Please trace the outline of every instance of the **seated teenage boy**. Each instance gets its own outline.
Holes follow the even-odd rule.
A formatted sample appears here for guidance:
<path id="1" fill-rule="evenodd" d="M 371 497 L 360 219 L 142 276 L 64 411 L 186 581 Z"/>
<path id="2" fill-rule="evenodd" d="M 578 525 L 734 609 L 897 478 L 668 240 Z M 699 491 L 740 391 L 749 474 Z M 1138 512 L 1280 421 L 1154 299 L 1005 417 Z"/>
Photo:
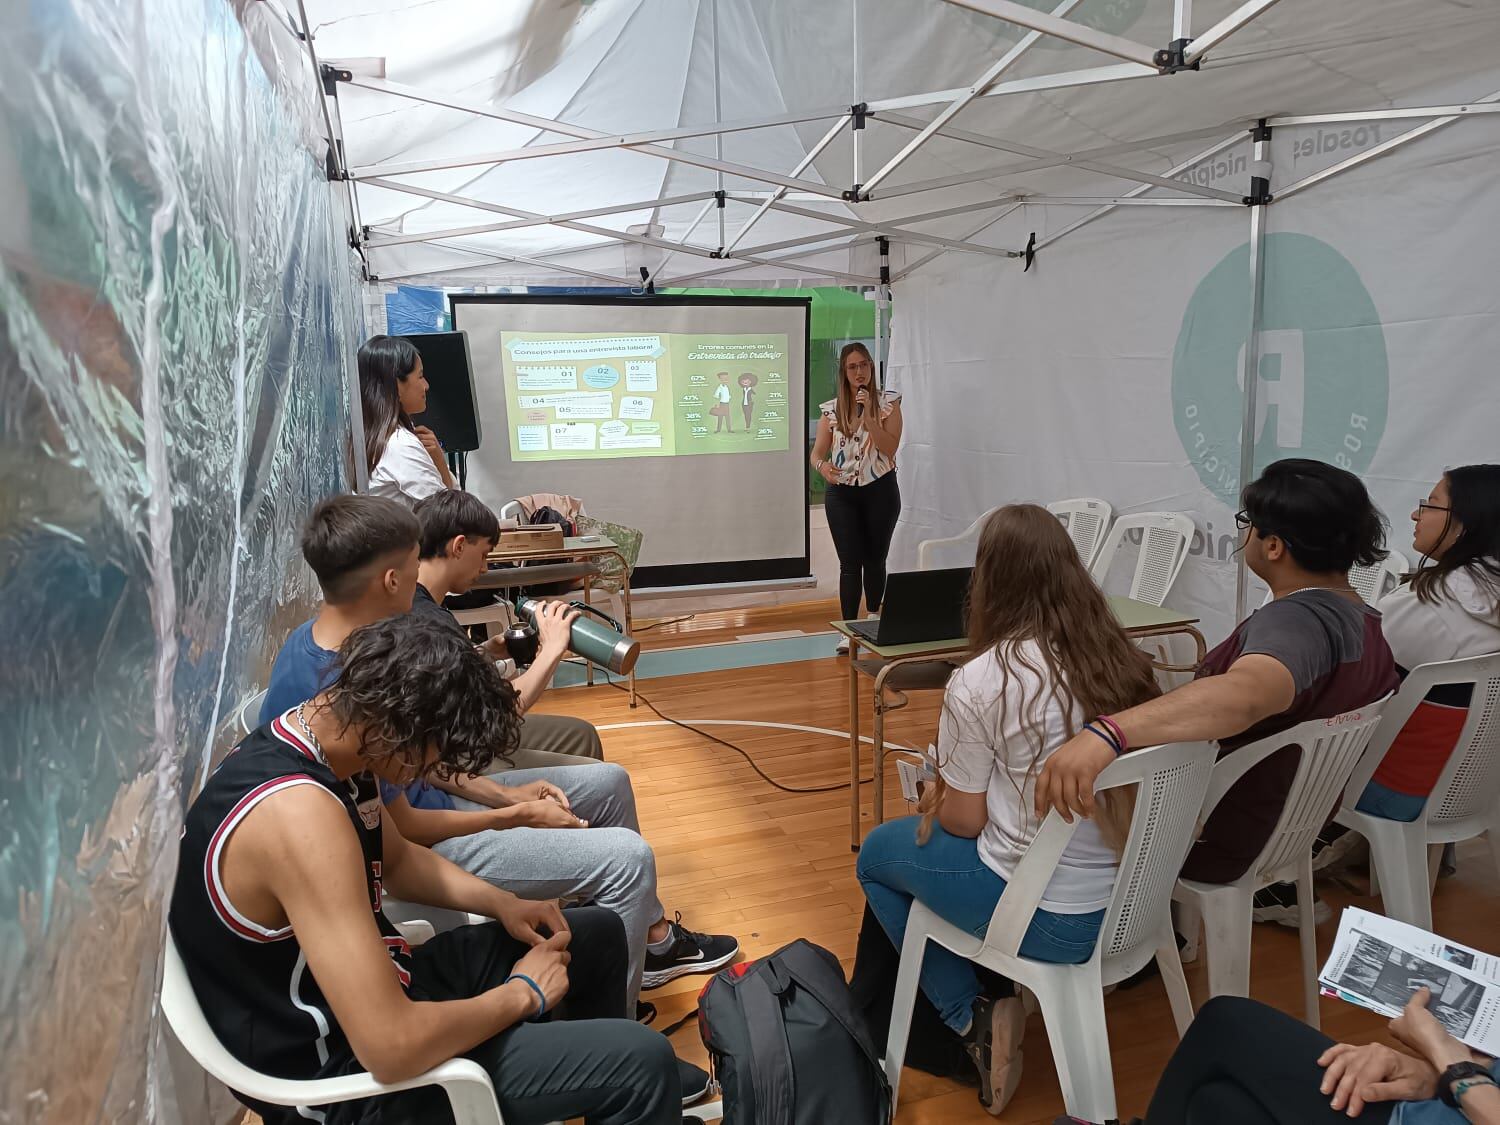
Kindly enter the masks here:
<path id="1" fill-rule="evenodd" d="M 682 975 L 712 972 L 733 960 L 740 948 L 735 937 L 695 933 L 668 919 L 656 893 L 655 855 L 640 835 L 634 795 L 628 772 L 609 762 L 584 770 L 528 769 L 515 774 L 556 802 L 552 819 L 521 828 L 507 823 L 484 823 L 481 818 L 496 816 L 487 778 L 470 784 L 470 791 L 456 796 L 431 790 L 386 793 L 389 811 L 408 838 L 428 844 L 465 869 L 528 898 L 582 898 L 620 914 L 631 948 L 632 973 L 626 996 L 633 1001 L 641 988 L 656 988 Z M 471 493 L 446 489 L 419 502 L 414 511 L 421 528 L 419 578 L 412 613 L 440 623 L 459 634 L 463 630 L 440 602 L 449 594 L 466 592 L 483 569 L 499 532 L 497 516 Z M 576 613 L 563 618 L 543 617 L 542 644 L 566 644 L 566 624 Z M 559 624 L 562 640 L 548 640 L 547 620 Z"/>
<path id="2" fill-rule="evenodd" d="M 334 496 L 319 504 L 303 529 L 301 548 L 305 559 L 317 577 L 325 599 L 316 616 L 291 632 L 276 658 L 259 718 L 262 725 L 290 707 L 315 695 L 327 682 L 337 648 L 354 628 L 410 610 L 417 583 L 417 541 L 421 531 L 409 508 L 374 496 Z M 577 764 L 603 758 L 597 730 L 586 721 L 565 716 L 537 715 L 526 720 L 521 747 L 500 769 Z M 530 671 L 514 681 L 523 713 L 542 692 L 566 650 L 567 633 L 553 611 L 543 625 L 544 639 L 552 642 Z M 457 777 L 434 784 L 451 792 L 466 792 L 475 779 Z"/>
<path id="3" fill-rule="evenodd" d="M 325 691 L 249 735 L 211 776 L 186 816 L 168 922 L 201 1007 L 217 1036 L 240 1061 L 274 1076 L 311 1080 L 366 1070 L 385 1083 L 400 1083 L 460 1054 L 476 1060 L 490 1073 L 506 1120 L 537 1123 L 581 1116 L 598 1125 L 676 1125 L 681 1115 L 677 1064 L 666 1038 L 625 1018 L 626 945 L 619 920 L 601 908 L 561 911 L 552 903 L 524 901 L 459 869 L 428 849 L 409 844 L 384 816 L 373 770 L 402 778 L 484 770 L 517 742 L 515 693 L 467 639 L 430 621 L 403 615 L 360 628 L 344 640 L 338 678 Z M 249 1102 L 269 1125 L 288 1125 L 312 1117 L 330 1124 L 448 1120 L 442 1091 L 428 1088 L 304 1111 Z M 380 909 L 385 889 L 413 902 L 488 915 L 501 923 L 461 927 L 412 950 Z"/>
<path id="4" fill-rule="evenodd" d="M 1384 556 L 1384 522 L 1361 481 L 1346 470 L 1311 460 L 1289 459 L 1274 463 L 1243 490 L 1237 522 L 1245 534 L 1243 548 L 1249 568 L 1269 586 L 1274 599 L 1253 613 L 1207 656 L 1194 681 L 1156 699 L 1109 716 L 1129 747 L 1215 739 L 1225 753 L 1308 720 L 1332 717 L 1367 705 L 1394 691 L 1399 682 L 1392 654 L 1382 633 L 1380 613 L 1363 602 L 1348 581 L 1353 564 L 1370 565 Z M 1300 750 L 1289 747 L 1247 772 L 1210 816 L 1182 871 L 1184 877 L 1208 883 L 1228 883 L 1242 876 L 1270 838 L 1296 770 Z M 1065 817 L 1093 813 L 1093 782 L 1117 752 L 1086 730 L 1062 746 L 1044 765 L 1035 790 L 1038 816 L 1055 807 Z M 1297 924 L 1295 885 L 1279 884 L 1256 894 L 1256 920 Z"/>

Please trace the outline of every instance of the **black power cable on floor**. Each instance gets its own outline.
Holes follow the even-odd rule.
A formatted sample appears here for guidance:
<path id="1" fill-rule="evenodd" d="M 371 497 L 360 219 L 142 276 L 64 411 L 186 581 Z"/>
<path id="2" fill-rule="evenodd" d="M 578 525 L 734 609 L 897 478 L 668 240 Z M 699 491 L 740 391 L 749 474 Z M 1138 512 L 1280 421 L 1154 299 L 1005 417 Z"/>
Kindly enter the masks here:
<path id="1" fill-rule="evenodd" d="M 808 787 L 795 787 L 778 782 L 758 766 L 749 752 L 734 743 L 710 733 L 686 721 L 677 719 L 665 714 L 648 698 L 637 689 L 636 698 L 643 703 L 662 720 L 736 752 L 741 755 L 759 777 L 777 790 L 794 794 L 814 794 L 838 791 L 850 787 L 847 781 L 824 786 Z M 614 680 L 609 669 L 599 666 L 604 675 L 606 683 L 618 690 L 629 692 L 627 683 Z M 871 784 L 873 777 L 859 778 L 859 785 Z"/>

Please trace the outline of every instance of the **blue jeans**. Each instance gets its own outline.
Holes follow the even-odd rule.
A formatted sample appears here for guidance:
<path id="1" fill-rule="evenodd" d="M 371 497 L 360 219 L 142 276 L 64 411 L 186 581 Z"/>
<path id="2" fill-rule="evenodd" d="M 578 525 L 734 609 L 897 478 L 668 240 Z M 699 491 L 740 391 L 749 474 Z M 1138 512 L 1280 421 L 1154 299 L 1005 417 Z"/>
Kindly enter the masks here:
<path id="1" fill-rule="evenodd" d="M 929 842 L 919 847 L 914 836 L 921 818 L 907 817 L 877 826 L 864 841 L 858 856 L 856 872 L 871 908 L 897 949 L 901 949 L 912 902 L 917 898 L 944 919 L 975 936 L 983 936 L 1007 882 L 979 859 L 977 840 L 951 835 L 934 822 Z M 1060 914 L 1037 909 L 1018 951 L 1026 958 L 1051 963 L 1082 963 L 1091 957 L 1104 916 L 1103 910 L 1082 914 Z M 948 1026 L 961 1035 L 970 1026 L 972 1002 L 979 996 L 978 980 L 971 961 L 929 942 L 920 975 L 921 988 Z"/>
<path id="2" fill-rule="evenodd" d="M 1403 794 L 1371 780 L 1367 785 L 1356 805 L 1356 810 L 1370 815 L 1401 822 L 1413 822 L 1420 816 L 1426 805 L 1428 797 Z"/>

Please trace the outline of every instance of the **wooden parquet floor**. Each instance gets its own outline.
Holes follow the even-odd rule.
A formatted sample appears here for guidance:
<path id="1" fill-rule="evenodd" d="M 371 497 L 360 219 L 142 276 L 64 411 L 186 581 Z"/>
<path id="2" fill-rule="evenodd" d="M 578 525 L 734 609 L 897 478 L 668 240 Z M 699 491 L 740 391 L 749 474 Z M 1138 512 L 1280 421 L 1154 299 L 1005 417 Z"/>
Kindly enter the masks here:
<path id="1" fill-rule="evenodd" d="M 788 795 L 763 782 L 737 753 L 673 726 L 628 726 L 602 730 L 607 757 L 632 771 L 645 836 L 656 850 L 663 902 L 695 929 L 735 933 L 751 959 L 803 936 L 830 949 L 851 969 L 863 904 L 848 843 L 847 791 Z M 840 658 L 642 681 L 641 694 L 673 719 L 741 719 L 847 730 L 847 664 Z M 1106 999 L 1120 1113 L 1125 1117 L 1142 1112 L 1176 1040 L 1162 984 L 1154 980 Z M 1483 840 L 1460 846 L 1459 875 L 1440 882 L 1434 906 L 1437 929 L 1464 943 L 1495 950 L 1500 921 L 1500 883 Z M 811 787 L 847 780 L 847 741 L 791 731 L 713 726 L 710 732 L 741 745 L 769 775 L 789 785 Z M 725 641 L 741 634 L 800 628 L 817 632 L 838 612 L 831 602 L 709 615 L 642 633 L 647 647 Z M 1300 1012 L 1300 965 L 1296 932 L 1260 924 L 1254 934 L 1251 994 L 1286 1011 Z M 971 1090 L 909 1069 L 904 1078 L 898 1124 L 991 1122 Z M 1025 1076 L 1003 1122 L 1049 1124 L 1064 1110 L 1041 1019 L 1033 1016 L 1027 1028 Z M 632 712 L 622 690 L 599 686 L 549 692 L 539 709 L 587 718 L 601 727 L 659 721 L 644 702 Z M 888 740 L 911 745 L 934 740 L 940 695 L 922 692 L 887 721 Z M 1361 871 L 1319 886 L 1335 917 L 1320 930 L 1320 952 L 1327 955 L 1343 904 L 1380 910 Z M 1384 1034 L 1382 1018 L 1336 1001 L 1322 1001 L 1322 1023 L 1327 1034 L 1362 1042 Z M 646 996 L 660 1008 L 660 1026 L 692 1010 L 704 978 L 690 976 Z M 694 1023 L 672 1036 L 680 1056 L 705 1063 Z M 888 817 L 906 814 L 892 765 L 886 779 Z M 1199 1002 L 1207 995 L 1202 962 L 1188 967 L 1189 984 Z M 864 787 L 865 822 L 868 826 L 869 786 Z"/>
<path id="2" fill-rule="evenodd" d="M 789 794 L 770 787 L 736 752 L 659 720 L 644 701 L 633 712 L 617 687 L 598 685 L 548 692 L 538 710 L 584 717 L 602 728 L 607 757 L 632 771 L 645 836 L 655 846 L 663 902 L 694 929 L 735 933 L 749 958 L 759 957 L 800 936 L 831 949 L 851 969 L 863 904 L 848 843 L 847 793 Z M 754 720 L 847 730 L 847 666 L 841 658 L 641 681 L 641 695 L 674 719 Z M 1175 1043 L 1175 1032 L 1160 981 L 1156 979 L 1105 999 L 1121 1116 L 1141 1114 Z M 847 743 L 843 739 L 787 730 L 714 726 L 711 733 L 739 744 L 771 777 L 800 788 L 836 784 L 847 778 Z M 1493 951 L 1500 928 L 1500 883 L 1483 840 L 1460 847 L 1459 874 L 1440 883 L 1434 905 L 1437 930 L 1467 944 Z M 730 641 L 741 635 L 795 629 L 820 632 L 837 612 L 830 602 L 765 610 L 740 610 L 641 631 L 647 648 Z M 1300 1012 L 1300 966 L 1296 932 L 1273 926 L 1255 927 L 1251 987 L 1252 996 L 1292 1012 Z M 992 1121 L 969 1088 L 908 1070 L 896 1121 L 902 1125 L 962 1125 Z M 1041 1019 L 1034 1016 L 1027 1027 L 1025 1077 L 1002 1122 L 1049 1124 L 1064 1110 Z M 924 745 L 934 738 L 940 696 L 923 692 L 887 722 L 890 742 Z M 1338 1001 L 1322 1003 L 1323 1027 L 1330 1035 L 1359 1042 L 1383 1036 L 1384 1020 Z M 1336 916 L 1320 930 L 1320 952 L 1327 955 L 1340 906 L 1351 904 L 1378 910 L 1362 871 L 1319 887 Z M 691 1011 L 705 978 L 688 976 L 646 996 L 658 1006 L 660 1027 Z M 694 1023 L 672 1036 L 679 1056 L 707 1065 Z M 887 780 L 887 816 L 905 815 L 892 765 Z M 1189 984 L 1199 1002 L 1206 996 L 1202 962 L 1188 967 Z"/>

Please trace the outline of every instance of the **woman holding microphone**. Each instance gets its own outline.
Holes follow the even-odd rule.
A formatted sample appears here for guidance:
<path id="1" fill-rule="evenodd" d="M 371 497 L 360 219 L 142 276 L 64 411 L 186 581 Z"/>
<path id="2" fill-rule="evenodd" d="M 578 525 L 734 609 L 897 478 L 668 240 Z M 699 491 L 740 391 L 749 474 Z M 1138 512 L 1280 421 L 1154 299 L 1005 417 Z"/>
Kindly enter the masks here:
<path id="1" fill-rule="evenodd" d="M 875 383 L 875 366 L 869 351 L 863 343 L 853 342 L 841 349 L 836 398 L 820 405 L 821 414 L 811 456 L 812 467 L 828 482 L 824 507 L 840 564 L 839 596 L 842 619 L 857 618 L 862 590 L 869 614 L 879 612 L 886 579 L 886 558 L 899 514 L 900 496 L 895 473 L 895 457 L 903 429 L 899 394 L 879 391 Z M 848 641 L 842 640 L 837 651 L 847 653 Z"/>

